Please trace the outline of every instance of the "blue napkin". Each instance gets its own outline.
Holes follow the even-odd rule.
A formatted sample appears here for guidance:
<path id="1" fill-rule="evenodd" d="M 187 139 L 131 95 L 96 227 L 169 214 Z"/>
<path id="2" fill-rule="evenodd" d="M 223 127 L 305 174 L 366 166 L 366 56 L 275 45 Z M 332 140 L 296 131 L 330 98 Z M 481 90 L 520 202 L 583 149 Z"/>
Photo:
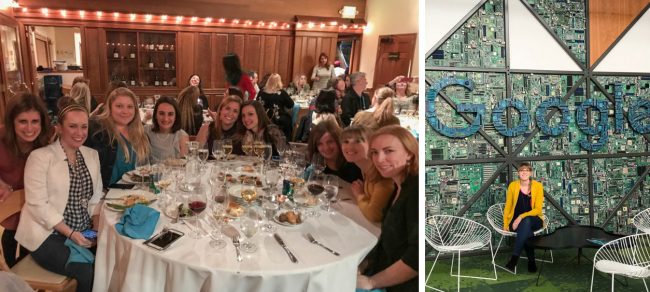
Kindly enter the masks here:
<path id="1" fill-rule="evenodd" d="M 118 233 L 125 236 L 135 239 L 147 239 L 153 234 L 155 227 L 160 216 L 159 212 L 151 208 L 141 204 L 135 204 L 133 207 L 126 209 L 120 220 L 115 226 Z"/>
<path id="2" fill-rule="evenodd" d="M 94 255 L 87 249 L 78 245 L 71 240 L 67 238 L 64 243 L 70 250 L 70 254 L 67 262 L 66 263 L 66 268 L 69 263 L 94 263 Z"/>

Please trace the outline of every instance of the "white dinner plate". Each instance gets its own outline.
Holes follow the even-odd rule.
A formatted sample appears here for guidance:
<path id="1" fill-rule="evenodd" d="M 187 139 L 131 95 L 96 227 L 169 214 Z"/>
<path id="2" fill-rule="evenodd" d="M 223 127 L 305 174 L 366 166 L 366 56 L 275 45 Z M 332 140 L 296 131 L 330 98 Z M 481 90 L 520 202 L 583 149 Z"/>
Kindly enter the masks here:
<path id="1" fill-rule="evenodd" d="M 147 202 L 141 202 L 140 204 L 148 205 L 152 203 L 152 202 L 156 200 L 156 196 L 152 193 L 148 192 L 134 192 L 130 194 L 122 196 L 122 197 L 115 199 L 110 198 L 105 200 L 105 204 L 104 204 L 106 208 L 113 211 L 122 212 L 128 208 L 136 204 L 128 204 L 130 205 L 125 204 L 126 198 L 131 195 L 137 195 L 142 197 Z"/>
<path id="2" fill-rule="evenodd" d="M 288 212 L 288 210 L 280 210 L 282 211 L 278 211 L 273 217 L 273 219 L 277 224 L 288 227 L 297 227 L 303 224 L 305 219 L 304 218 L 304 214 L 303 216 L 300 212 L 294 211 L 296 213 L 300 216 L 301 220 L 301 222 L 296 224 L 292 224 L 288 222 L 281 222 L 279 218 L 280 215 L 286 212 Z"/>

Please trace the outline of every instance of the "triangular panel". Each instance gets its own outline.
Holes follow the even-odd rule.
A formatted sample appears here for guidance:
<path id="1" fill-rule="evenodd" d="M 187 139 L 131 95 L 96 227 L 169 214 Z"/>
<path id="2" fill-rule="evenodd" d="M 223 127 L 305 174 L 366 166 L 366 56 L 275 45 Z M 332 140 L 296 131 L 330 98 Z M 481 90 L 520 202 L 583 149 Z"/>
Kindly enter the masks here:
<path id="1" fill-rule="evenodd" d="M 441 39 L 457 24 L 461 21 L 463 17 L 467 15 L 481 0 L 426 0 L 425 24 L 425 47 L 427 50 L 431 48 Z"/>
<path id="2" fill-rule="evenodd" d="M 505 68 L 505 55 L 504 20 L 503 16 L 504 10 L 504 4 L 503 0 L 491 0 L 486 2 L 483 6 L 472 15 L 469 19 L 426 59 L 426 66 L 466 67 L 479 68 Z"/>
<path id="3" fill-rule="evenodd" d="M 545 0 L 525 0 L 529 6 L 546 25 L 566 46 L 580 62 L 584 66 L 586 57 L 586 29 L 585 31 L 586 23 L 585 8 L 584 1 L 567 1 Z"/>
<path id="4" fill-rule="evenodd" d="M 650 58 L 647 57 L 650 46 L 650 10 L 648 10 L 634 25 L 616 45 L 609 52 L 593 71 L 597 72 L 650 72 Z"/>
<path id="5" fill-rule="evenodd" d="M 650 2 L 650 0 L 620 0 L 616 1 L 606 0 L 589 0 L 590 54 L 590 64 L 593 65 L 640 13 Z"/>
<path id="6" fill-rule="evenodd" d="M 515 69 L 547 70 L 562 71 L 582 71 L 578 65 L 534 17 L 532 13 L 520 1 L 508 1 L 508 7 L 509 11 L 508 15 L 509 19 L 510 64 L 510 68 Z"/>

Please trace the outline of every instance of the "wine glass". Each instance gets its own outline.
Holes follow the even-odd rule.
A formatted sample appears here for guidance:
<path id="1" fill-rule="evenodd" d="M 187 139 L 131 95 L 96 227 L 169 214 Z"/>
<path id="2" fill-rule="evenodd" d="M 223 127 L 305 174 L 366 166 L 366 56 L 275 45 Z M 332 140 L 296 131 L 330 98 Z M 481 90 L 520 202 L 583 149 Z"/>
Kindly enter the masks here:
<path id="1" fill-rule="evenodd" d="M 207 203 L 207 198 L 199 189 L 191 194 L 188 198 L 188 206 L 194 216 L 194 230 L 191 237 L 196 239 L 200 238 L 198 218 L 201 213 L 206 209 Z"/>
<path id="2" fill-rule="evenodd" d="M 280 137 L 276 144 L 276 149 L 280 158 L 280 162 L 283 159 L 285 154 L 288 149 L 288 145 L 286 142 L 286 138 L 284 137 Z"/>
<path id="3" fill-rule="evenodd" d="M 250 156 L 253 155 L 253 139 L 251 136 L 247 135 L 242 139 L 242 149 L 246 156 Z"/>
<path id="4" fill-rule="evenodd" d="M 222 142 L 223 143 L 222 146 L 224 152 L 226 156 L 226 159 L 230 159 L 229 158 L 233 150 L 233 146 L 232 141 L 231 139 L 223 139 Z"/>
<path id="5" fill-rule="evenodd" d="M 273 217 L 279 208 L 279 206 L 276 202 L 269 200 L 265 200 L 262 206 L 265 216 L 265 221 L 262 225 L 262 230 L 266 232 L 272 233 L 276 231 L 276 229 L 275 225 L 271 223 L 271 221 Z"/>
<path id="6" fill-rule="evenodd" d="M 228 199 L 228 195 L 223 191 L 219 188 L 216 189 L 213 189 L 212 197 L 213 201 L 213 211 L 212 220 L 214 229 L 211 236 L 213 240 L 210 242 L 210 246 L 217 249 L 225 248 L 226 244 L 220 231 L 223 226 L 228 220 L 227 213 Z"/>
<path id="7" fill-rule="evenodd" d="M 240 193 L 243 200 L 248 204 L 249 208 L 252 208 L 252 203 L 256 200 L 258 196 L 257 191 L 255 187 L 255 183 L 246 181 L 241 185 L 241 193 Z"/>
<path id="8" fill-rule="evenodd" d="M 140 188 L 143 189 L 148 189 L 147 185 L 146 184 L 146 180 L 151 174 L 151 168 L 150 161 L 148 157 L 143 157 L 142 159 L 138 159 L 135 163 L 136 175 L 140 177 Z"/>
<path id="9" fill-rule="evenodd" d="M 208 181 L 211 186 L 214 190 L 214 188 L 220 189 L 223 185 L 224 181 L 223 182 L 223 177 L 220 177 L 219 173 L 219 169 L 215 164 L 211 169 L 211 170 Z"/>
<path id="10" fill-rule="evenodd" d="M 186 159 L 188 160 L 191 158 L 196 157 L 198 148 L 199 148 L 199 144 L 198 141 L 187 141 L 186 144 L 187 142 L 188 154 L 187 152 Z"/>
<path id="11" fill-rule="evenodd" d="M 213 143 L 212 149 L 212 153 L 215 159 L 218 161 L 222 159 L 224 155 L 224 151 L 223 142 L 219 140 L 214 140 Z"/>
<path id="12" fill-rule="evenodd" d="M 197 149 L 198 153 L 198 157 L 201 162 L 201 169 L 204 169 L 210 152 L 207 147 L 207 142 L 204 146 Z"/>
<path id="13" fill-rule="evenodd" d="M 315 153 L 312 157 L 311 164 L 315 174 L 319 175 L 322 174 L 325 169 L 326 166 L 325 161 L 323 157 L 320 153 Z"/>
<path id="14" fill-rule="evenodd" d="M 240 222 L 240 228 L 243 234 L 246 236 L 246 240 L 243 241 L 241 245 L 242 251 L 249 253 L 254 253 L 257 249 L 257 245 L 251 241 L 251 240 L 258 231 L 258 222 L 259 214 L 251 209 L 242 219 Z"/>
<path id="15" fill-rule="evenodd" d="M 338 194 L 339 186 L 338 177 L 334 175 L 325 175 L 324 180 L 324 192 L 326 200 L 326 206 L 321 207 L 328 212 L 332 211 L 331 210 L 331 203 L 338 201 Z"/>
<path id="16" fill-rule="evenodd" d="M 312 197 L 308 202 L 309 205 L 317 205 L 319 197 L 325 191 L 324 184 L 324 180 L 322 175 L 316 174 L 315 172 L 310 175 L 306 184 L 306 188 L 308 192 Z M 318 213 L 310 210 L 307 215 L 310 216 L 318 217 Z"/>

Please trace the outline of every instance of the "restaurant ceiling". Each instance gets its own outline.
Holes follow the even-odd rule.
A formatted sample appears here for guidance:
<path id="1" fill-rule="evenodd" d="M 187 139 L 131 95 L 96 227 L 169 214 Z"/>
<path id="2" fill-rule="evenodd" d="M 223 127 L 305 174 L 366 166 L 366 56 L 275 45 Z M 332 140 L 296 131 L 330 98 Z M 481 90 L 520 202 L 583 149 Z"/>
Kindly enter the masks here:
<path id="1" fill-rule="evenodd" d="M 188 0 L 181 1 L 173 0 L 144 0 L 120 1 L 98 0 L 94 1 L 80 0 L 59 1 L 43 0 L 19 0 L 20 7 L 37 8 L 46 7 L 52 9 L 62 9 L 75 10 L 80 9 L 90 11 L 104 10 L 109 11 L 119 11 L 131 13 L 143 13 L 177 15 L 188 17 L 234 18 L 259 20 L 292 21 L 296 15 L 304 15 L 339 18 L 339 10 L 344 6 L 356 6 L 359 13 L 357 18 L 365 18 L 366 0 L 325 0 L 315 1 L 293 0 Z"/>

